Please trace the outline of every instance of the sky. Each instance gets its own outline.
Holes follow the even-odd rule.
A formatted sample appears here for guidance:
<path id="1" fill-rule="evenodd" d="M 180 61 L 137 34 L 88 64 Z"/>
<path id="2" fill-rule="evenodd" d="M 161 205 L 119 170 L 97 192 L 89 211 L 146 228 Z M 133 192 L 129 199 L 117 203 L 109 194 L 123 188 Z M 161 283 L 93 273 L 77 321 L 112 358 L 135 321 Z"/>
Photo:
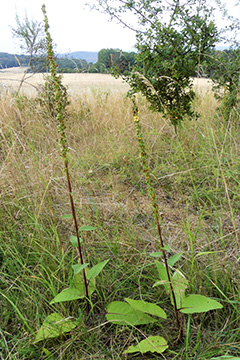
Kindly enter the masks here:
<path id="1" fill-rule="evenodd" d="M 98 51 L 104 48 L 118 48 L 127 51 L 133 51 L 135 43 L 135 33 L 119 24 L 115 21 L 109 21 L 108 15 L 100 13 L 95 10 L 90 10 L 85 4 L 88 0 L 0 0 L 1 9 L 0 14 L 0 52 L 19 53 L 19 40 L 13 39 L 11 28 L 15 26 L 16 22 L 15 18 L 17 13 L 22 20 L 26 12 L 29 19 L 33 19 L 43 22 L 43 17 L 41 9 L 43 3 L 45 4 L 50 26 L 50 32 L 53 39 L 57 46 L 58 53 L 67 53 L 75 51 Z"/>
<path id="2" fill-rule="evenodd" d="M 29 19 L 31 19 L 43 22 L 43 17 L 41 9 L 43 3 L 45 4 L 50 26 L 50 33 L 57 47 L 57 53 L 68 53 L 76 51 L 98 51 L 104 48 L 118 48 L 127 51 L 133 51 L 135 43 L 135 33 L 119 24 L 115 21 L 109 21 L 109 16 L 89 9 L 85 4 L 88 0 L 0 0 L 1 9 L 0 14 L 0 52 L 16 53 L 17 54 L 22 53 L 19 49 L 19 41 L 13 38 L 11 28 L 16 25 L 16 13 L 22 20 L 26 12 Z M 240 17 L 240 13 L 236 14 L 236 8 L 233 7 L 237 0 L 227 0 L 227 7 L 234 10 L 231 12 Z"/>

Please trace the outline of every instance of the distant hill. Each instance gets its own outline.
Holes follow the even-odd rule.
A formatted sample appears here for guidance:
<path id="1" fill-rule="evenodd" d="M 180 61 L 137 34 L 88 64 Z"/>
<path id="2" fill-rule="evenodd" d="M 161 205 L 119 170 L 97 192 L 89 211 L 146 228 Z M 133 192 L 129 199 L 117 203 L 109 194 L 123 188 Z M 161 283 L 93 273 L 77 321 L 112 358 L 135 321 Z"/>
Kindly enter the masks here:
<path id="1" fill-rule="evenodd" d="M 96 63 L 98 59 L 98 52 L 79 51 L 78 51 L 77 52 L 73 52 L 64 54 L 60 54 L 57 56 L 61 58 L 65 57 L 75 59 L 80 59 L 85 60 L 89 63 Z"/>
<path id="2" fill-rule="evenodd" d="M 30 56 L 22 55 L 16 55 L 3 52 L 0 52 L 0 68 L 2 69 L 14 67 L 18 67 L 21 64 L 22 67 L 26 67 L 28 65 L 29 57 Z"/>
<path id="3" fill-rule="evenodd" d="M 91 63 L 95 64 L 98 59 L 98 52 L 77 51 L 79 52 L 74 52 L 66 54 L 57 54 L 57 62 L 59 67 L 58 70 L 66 71 L 67 72 L 72 71 L 77 69 L 88 68 L 87 63 Z M 0 52 L 0 69 L 4 70 L 5 69 L 16 67 L 27 67 L 29 60 L 29 55 L 19 55 L 11 54 L 3 52 Z M 71 59 L 75 59 L 74 63 Z"/>

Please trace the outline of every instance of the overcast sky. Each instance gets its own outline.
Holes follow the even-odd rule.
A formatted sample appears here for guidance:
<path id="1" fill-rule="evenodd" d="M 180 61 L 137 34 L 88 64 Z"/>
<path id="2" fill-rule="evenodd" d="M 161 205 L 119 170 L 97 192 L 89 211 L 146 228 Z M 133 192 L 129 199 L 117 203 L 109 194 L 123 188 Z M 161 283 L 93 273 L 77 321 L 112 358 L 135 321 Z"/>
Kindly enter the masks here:
<path id="1" fill-rule="evenodd" d="M 98 51 L 104 48 L 119 48 L 126 51 L 130 51 L 134 49 L 135 39 L 135 33 L 119 24 L 115 21 L 110 22 L 108 15 L 100 13 L 96 11 L 91 11 L 85 6 L 86 0 L 0 0 L 1 9 L 0 14 L 0 52 L 19 53 L 18 41 L 13 39 L 10 26 L 14 27 L 16 23 L 15 18 L 17 12 L 21 20 L 26 12 L 29 19 L 43 21 L 43 17 L 41 9 L 42 4 L 45 3 L 50 26 L 50 31 L 53 39 L 57 46 L 57 52 L 61 53 L 77 51 Z M 240 17 L 235 11 L 239 12 L 239 6 L 237 9 L 233 7 L 237 0 L 227 0 L 227 7 L 233 9 L 232 14 Z"/>
<path id="2" fill-rule="evenodd" d="M 12 38 L 12 34 L 10 26 L 14 27 L 16 23 L 15 18 L 16 12 L 22 20 L 26 11 L 28 18 L 43 22 L 43 17 L 41 9 L 43 3 L 45 4 L 50 26 L 51 35 L 54 41 L 57 45 L 57 51 L 61 53 L 77 51 L 98 51 L 104 48 L 119 48 L 126 51 L 133 50 L 135 42 L 135 36 L 134 32 L 125 28 L 116 22 L 110 22 L 109 18 L 106 14 L 102 14 L 96 11 L 91 11 L 85 6 L 86 0 L 0 0 L 1 9 L 0 12 L 0 52 L 17 53 L 19 49 L 17 40 Z"/>

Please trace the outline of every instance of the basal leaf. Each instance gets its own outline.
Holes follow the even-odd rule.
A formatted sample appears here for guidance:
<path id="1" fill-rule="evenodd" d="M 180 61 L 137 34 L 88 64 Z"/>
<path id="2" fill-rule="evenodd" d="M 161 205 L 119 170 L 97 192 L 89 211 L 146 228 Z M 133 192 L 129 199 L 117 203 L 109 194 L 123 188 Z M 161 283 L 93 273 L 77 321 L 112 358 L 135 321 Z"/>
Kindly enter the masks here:
<path id="1" fill-rule="evenodd" d="M 66 301 L 70 301 L 82 298 L 84 297 L 84 294 L 80 293 L 80 291 L 74 288 L 68 288 L 63 290 L 60 293 L 54 297 L 54 299 L 49 303 L 52 304 Z"/>
<path id="2" fill-rule="evenodd" d="M 132 353 L 139 352 L 142 354 L 149 352 L 155 353 L 161 353 L 165 351 L 168 347 L 167 343 L 165 339 L 159 336 L 149 336 L 149 337 L 143 340 L 135 346 L 130 346 L 127 351 L 123 352 L 126 353 Z"/>
<path id="3" fill-rule="evenodd" d="M 121 325 L 133 325 L 135 326 L 143 324 L 149 324 L 158 321 L 154 319 L 141 311 L 135 309 L 127 303 L 125 302 L 117 301 L 113 301 L 115 302 L 110 303 L 107 308 L 108 313 L 106 315 L 107 320 L 113 323 Z"/>
<path id="4" fill-rule="evenodd" d="M 102 270 L 107 263 L 108 263 L 109 259 L 107 260 L 97 264 L 90 269 L 88 270 L 87 279 L 90 280 L 96 277 Z"/>
<path id="5" fill-rule="evenodd" d="M 78 264 L 72 265 L 72 269 L 74 270 L 74 274 L 77 274 L 89 265 L 89 263 L 85 263 L 87 264 Z"/>
<path id="6" fill-rule="evenodd" d="M 207 297 L 200 295 L 189 295 L 183 300 L 181 312 L 186 314 L 199 313 L 206 312 L 212 310 L 219 309 L 223 307 L 220 303 Z"/>
<path id="7" fill-rule="evenodd" d="M 79 231 L 89 231 L 96 230 L 96 227 L 90 226 L 81 226 L 79 229 Z"/>
<path id="8" fill-rule="evenodd" d="M 47 317 L 40 328 L 35 338 L 35 339 L 34 343 L 51 338 L 54 338 L 59 336 L 74 329 L 77 325 L 77 322 L 72 320 L 68 318 L 66 319 L 59 314 L 57 313 L 53 313 Z"/>
<path id="9" fill-rule="evenodd" d="M 151 315 L 154 315 L 164 319 L 168 318 L 164 310 L 161 309 L 158 305 L 140 300 L 134 300 L 126 298 L 125 299 L 125 300 L 131 307 L 135 309 Z"/>

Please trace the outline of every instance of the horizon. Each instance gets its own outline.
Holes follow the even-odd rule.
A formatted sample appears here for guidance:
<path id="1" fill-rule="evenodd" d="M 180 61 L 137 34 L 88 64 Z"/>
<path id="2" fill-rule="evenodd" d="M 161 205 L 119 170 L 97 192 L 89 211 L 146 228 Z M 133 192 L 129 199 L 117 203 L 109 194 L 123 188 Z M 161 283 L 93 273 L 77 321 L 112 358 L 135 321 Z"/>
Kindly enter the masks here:
<path id="1" fill-rule="evenodd" d="M 85 5 L 83 0 L 58 0 L 56 13 L 56 2 L 52 0 L 44 0 L 50 25 L 50 30 L 53 40 L 57 47 L 57 54 L 77 52 L 79 48 L 85 49 L 81 51 L 98 52 L 104 48 L 108 48 L 120 49 L 127 52 L 136 51 L 135 47 L 136 39 L 135 32 L 125 27 L 115 20 L 110 21 L 108 15 L 94 10 L 91 10 Z M 18 39 L 13 38 L 11 28 L 16 26 L 16 13 L 22 21 L 26 13 L 30 21 L 31 20 L 43 22 L 43 16 L 41 10 L 42 0 L 8 0 L 4 5 L 0 14 L 0 32 L 5 35 L 0 38 L 0 46 L 1 52 L 17 54 L 21 53 Z M 233 3 L 227 2 L 227 8 L 232 15 L 236 14 L 236 9 Z M 223 26 L 220 12 L 216 8 L 216 18 L 221 27 Z M 136 19 L 133 15 L 131 20 L 134 25 Z M 219 46 L 224 45 L 219 42 Z"/>

